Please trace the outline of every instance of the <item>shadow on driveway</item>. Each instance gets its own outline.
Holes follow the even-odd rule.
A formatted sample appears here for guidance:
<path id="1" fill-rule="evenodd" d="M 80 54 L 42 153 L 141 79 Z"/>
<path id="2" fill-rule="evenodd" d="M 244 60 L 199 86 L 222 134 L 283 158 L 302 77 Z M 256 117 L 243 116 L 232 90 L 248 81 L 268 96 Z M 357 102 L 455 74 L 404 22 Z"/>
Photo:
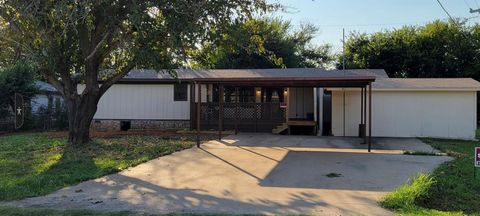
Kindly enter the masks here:
<path id="1" fill-rule="evenodd" d="M 83 208 L 110 211 L 118 211 L 122 210 L 161 214 L 175 212 L 254 214 L 277 214 L 378 215 L 388 215 L 392 213 L 381 208 L 377 203 L 386 193 L 418 173 L 431 171 L 437 166 L 451 158 L 439 156 L 416 156 L 399 154 L 394 140 L 390 142 L 383 141 L 384 150 L 368 153 L 357 143 L 360 139 L 353 138 L 337 139 L 327 139 L 316 137 L 294 136 L 279 136 L 260 134 L 243 134 L 236 136 L 229 136 L 220 142 L 215 140 L 204 143 L 200 149 L 196 147 L 156 159 L 113 175 L 106 176 L 98 179 L 84 182 L 75 186 L 63 189 L 47 196 L 25 199 L 11 204 L 32 207 L 69 208 Z M 424 148 L 426 144 L 408 141 L 402 145 L 412 148 Z M 339 174 L 339 177 L 327 177 L 332 173 Z"/>
<path id="2" fill-rule="evenodd" d="M 426 156 L 399 155 L 389 154 L 370 154 L 341 152 L 289 151 L 285 157 L 279 162 L 267 176 L 260 181 L 260 186 L 271 187 L 306 188 L 344 190 L 375 191 L 391 191 L 396 187 L 408 181 L 411 175 L 415 173 L 431 171 L 440 163 L 448 160 L 448 157 Z M 334 176 L 329 177 L 329 174 Z"/>

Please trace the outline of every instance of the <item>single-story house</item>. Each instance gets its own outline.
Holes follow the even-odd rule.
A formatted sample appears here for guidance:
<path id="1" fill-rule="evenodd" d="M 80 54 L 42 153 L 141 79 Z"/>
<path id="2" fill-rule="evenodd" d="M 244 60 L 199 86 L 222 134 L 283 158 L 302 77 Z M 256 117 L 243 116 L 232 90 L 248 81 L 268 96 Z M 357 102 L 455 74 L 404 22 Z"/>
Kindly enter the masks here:
<path id="1" fill-rule="evenodd" d="M 205 70 L 177 69 L 177 79 L 165 72 L 158 72 L 151 70 L 133 70 L 120 81 L 108 90 L 99 102 L 93 126 L 97 128 L 119 130 L 140 129 L 177 128 L 248 131 L 252 132 L 267 132 L 283 134 L 307 134 L 323 136 L 345 136 L 406 137 L 430 137 L 474 139 L 476 127 L 477 93 L 480 89 L 480 83 L 470 78 L 389 78 L 383 69 L 327 70 L 312 68 L 291 68 L 289 69 L 241 69 Z"/>

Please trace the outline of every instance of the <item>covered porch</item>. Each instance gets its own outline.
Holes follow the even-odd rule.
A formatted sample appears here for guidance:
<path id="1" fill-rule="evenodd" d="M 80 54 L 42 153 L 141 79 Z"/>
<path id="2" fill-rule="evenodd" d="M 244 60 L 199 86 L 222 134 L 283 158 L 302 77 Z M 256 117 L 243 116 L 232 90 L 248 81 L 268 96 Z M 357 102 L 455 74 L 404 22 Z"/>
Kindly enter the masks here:
<path id="1" fill-rule="evenodd" d="M 359 123 L 359 131 L 364 143 L 368 144 L 368 152 L 371 148 L 371 106 L 366 104 L 371 102 L 371 83 L 375 80 L 374 76 L 357 75 L 353 76 L 332 73 L 331 76 L 285 77 L 266 77 L 244 78 L 237 77 L 229 78 L 198 78 L 191 81 L 190 95 L 195 95 L 191 101 L 191 128 L 197 130 L 198 135 L 202 129 L 213 129 L 218 130 L 219 140 L 221 140 L 223 130 L 234 130 L 236 135 L 239 131 L 264 132 L 286 131 L 289 135 L 293 126 L 313 127 L 313 133 L 317 133 L 318 118 L 321 113 L 316 112 L 314 88 L 361 88 L 361 107 L 359 111 L 362 117 Z M 312 110 L 305 109 L 305 103 L 309 103 L 308 96 L 305 100 L 305 89 L 310 89 L 311 95 Z M 297 108 L 289 105 L 293 103 L 297 104 L 301 100 L 304 107 L 301 111 Z M 251 89 L 253 93 L 246 94 L 244 89 Z M 200 140 L 197 136 L 197 146 L 200 146 Z M 300 88 L 303 92 L 302 98 L 299 93 Z"/>

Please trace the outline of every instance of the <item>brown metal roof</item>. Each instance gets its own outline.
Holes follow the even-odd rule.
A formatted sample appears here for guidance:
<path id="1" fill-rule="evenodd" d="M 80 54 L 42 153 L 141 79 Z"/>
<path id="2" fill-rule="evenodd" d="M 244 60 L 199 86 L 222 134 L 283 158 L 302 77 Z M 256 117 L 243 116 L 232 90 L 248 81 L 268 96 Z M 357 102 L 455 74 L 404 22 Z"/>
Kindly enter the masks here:
<path id="1" fill-rule="evenodd" d="M 203 78 L 195 79 L 196 82 L 203 83 L 215 83 L 227 85 L 238 86 L 272 86 L 295 87 L 363 87 L 375 80 L 375 76 L 364 76 L 360 77 L 350 76 L 346 77 L 269 77 L 247 78 Z"/>
<path id="2" fill-rule="evenodd" d="M 192 81 L 206 83 L 222 83 L 227 85 L 248 86 L 278 86 L 293 87 L 297 86 L 308 87 L 310 86 L 315 87 L 319 86 L 326 87 L 362 87 L 369 83 L 374 81 L 376 77 L 381 77 L 386 78 L 388 77 L 384 70 L 379 69 L 377 70 L 364 69 L 358 70 L 327 70 L 316 68 L 289 68 L 287 69 L 226 69 L 204 70 L 180 69 L 175 70 L 178 79 L 175 79 L 171 74 L 166 71 L 162 71 L 158 72 L 153 70 L 136 70 L 132 71 L 119 82 L 122 83 L 165 83 L 183 81 Z"/>
<path id="3" fill-rule="evenodd" d="M 178 69 L 174 70 L 177 74 L 178 79 L 182 80 L 205 79 L 226 78 L 224 79 L 239 78 L 280 78 L 299 77 L 297 78 L 306 77 L 324 78 L 339 77 L 368 77 L 389 78 L 383 69 L 370 69 L 340 70 L 328 70 L 317 68 L 288 68 L 286 69 L 220 69 L 204 70 L 182 69 Z M 133 70 L 126 75 L 123 80 L 169 80 L 176 79 L 169 74 L 166 70 L 159 71 L 151 70 Z"/>
<path id="4" fill-rule="evenodd" d="M 447 89 L 475 89 L 480 90 L 480 83 L 470 78 L 389 78 L 383 69 L 364 69 L 336 70 L 327 70 L 316 68 L 289 68 L 285 69 L 219 69 L 207 70 L 175 69 L 178 79 L 175 78 L 165 70 L 160 71 L 150 70 L 133 70 L 119 82 L 122 83 L 136 83 L 140 84 L 157 83 L 169 83 L 183 81 L 194 81 L 208 83 L 219 83 L 241 85 L 249 85 L 253 86 L 257 85 L 266 86 L 272 85 L 289 87 L 300 86 L 345 87 L 360 87 L 373 81 L 373 89 L 422 89 L 426 90 Z"/>
<path id="5" fill-rule="evenodd" d="M 372 87 L 375 89 L 425 89 L 429 90 L 444 89 L 465 89 L 480 90 L 480 82 L 477 81 L 471 78 L 389 78 L 387 79 L 378 79 L 373 83 Z"/>

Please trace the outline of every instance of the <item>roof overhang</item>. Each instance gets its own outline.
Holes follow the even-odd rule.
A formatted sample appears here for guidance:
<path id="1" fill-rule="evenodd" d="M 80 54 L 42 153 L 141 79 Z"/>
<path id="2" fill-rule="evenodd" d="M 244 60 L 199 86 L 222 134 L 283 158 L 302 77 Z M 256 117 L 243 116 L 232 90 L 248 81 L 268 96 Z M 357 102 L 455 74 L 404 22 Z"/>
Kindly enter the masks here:
<path id="1" fill-rule="evenodd" d="M 199 78 L 193 79 L 193 82 L 205 84 L 221 84 L 235 86 L 271 86 L 294 87 L 363 87 L 376 80 L 374 76 L 356 76 L 354 77 L 266 77 L 244 78 Z"/>
<path id="2" fill-rule="evenodd" d="M 351 77 L 255 77 L 247 78 L 249 77 L 219 78 L 204 78 L 182 79 L 123 79 L 117 82 L 120 84 L 168 84 L 190 82 L 205 84 L 220 84 L 234 86 L 252 86 L 256 87 L 261 86 L 301 87 L 353 87 L 351 88 L 363 87 L 376 80 L 374 76 L 353 76 Z"/>
<path id="3" fill-rule="evenodd" d="M 478 88 L 377 88 L 373 87 L 371 91 L 378 92 L 475 92 L 480 91 L 480 89 Z M 343 89 L 346 91 L 359 91 L 358 89 L 352 88 L 350 89 Z M 332 88 L 331 91 L 341 91 L 343 90 L 339 89 Z"/>

